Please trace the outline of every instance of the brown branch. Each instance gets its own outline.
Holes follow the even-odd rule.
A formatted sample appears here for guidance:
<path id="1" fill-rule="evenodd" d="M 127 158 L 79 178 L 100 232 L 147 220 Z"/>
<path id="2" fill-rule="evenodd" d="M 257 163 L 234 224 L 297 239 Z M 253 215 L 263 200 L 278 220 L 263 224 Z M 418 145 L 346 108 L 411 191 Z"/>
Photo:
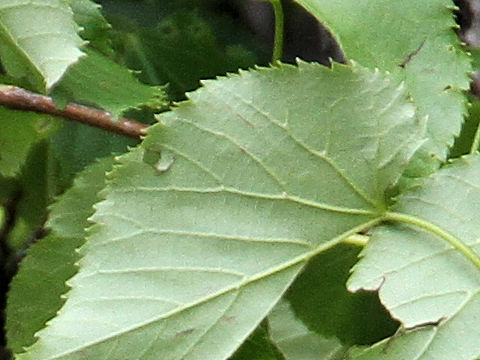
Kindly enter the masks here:
<path id="1" fill-rule="evenodd" d="M 149 126 L 136 121 L 124 118 L 120 118 L 117 120 L 113 120 L 113 116 L 108 112 L 86 106 L 70 103 L 63 109 L 59 109 L 51 98 L 46 96 L 30 92 L 24 89 L 13 86 L 0 85 L 0 105 L 13 109 L 37 112 L 52 115 L 79 122 L 95 127 L 123 135 L 139 139 L 145 135 L 145 130 Z"/>

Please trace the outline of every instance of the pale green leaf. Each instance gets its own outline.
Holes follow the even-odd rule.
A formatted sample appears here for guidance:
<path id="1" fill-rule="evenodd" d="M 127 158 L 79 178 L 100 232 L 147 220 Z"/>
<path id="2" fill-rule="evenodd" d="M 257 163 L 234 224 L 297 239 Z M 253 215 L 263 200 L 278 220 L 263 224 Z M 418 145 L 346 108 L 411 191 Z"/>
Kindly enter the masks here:
<path id="1" fill-rule="evenodd" d="M 325 338 L 310 330 L 298 319 L 297 319 L 288 302 L 282 300 L 273 310 L 268 317 L 271 338 L 287 360 L 339 360 L 343 359 L 347 348 L 343 346 L 339 340 L 335 338 Z"/>
<path id="2" fill-rule="evenodd" d="M 81 173 L 76 179 L 73 186 L 59 198 L 57 202 L 51 207 L 51 212 L 47 224 L 51 231 L 49 235 L 30 247 L 25 258 L 22 262 L 18 273 L 11 282 L 8 296 L 6 328 L 9 348 L 16 353 L 22 352 L 24 347 L 31 345 L 34 341 L 34 334 L 45 326 L 45 322 L 54 316 L 65 300 L 60 297 L 68 290 L 65 281 L 78 271 L 74 264 L 78 259 L 78 255 L 74 250 L 84 243 L 85 229 L 88 225 L 87 219 L 93 212 L 93 204 L 98 200 L 96 195 L 104 185 L 104 174 L 112 167 L 112 158 L 107 158 L 94 164 Z"/>
<path id="3" fill-rule="evenodd" d="M 0 4 L 0 57 L 2 64 L 10 75 L 18 78 L 27 77 L 34 88 L 39 91 L 51 88 L 62 76 L 70 65 L 76 62 L 83 53 L 78 49 L 83 42 L 77 34 L 72 12 L 64 0 L 2 0 Z"/>
<path id="4" fill-rule="evenodd" d="M 480 157 L 470 156 L 455 161 L 435 174 L 422 185 L 402 195 L 391 213 L 386 217 L 406 224 L 387 224 L 374 230 L 372 237 L 363 253 L 363 259 L 355 266 L 353 275 L 349 281 L 349 289 L 354 290 L 363 289 L 378 290 L 382 302 L 392 315 L 402 323 L 404 328 L 413 328 L 428 324 L 439 323 L 433 330 L 422 331 L 422 335 L 408 335 L 412 342 L 423 341 L 414 356 L 406 356 L 409 350 L 405 349 L 400 358 L 392 355 L 400 350 L 391 351 L 391 357 L 382 354 L 378 359 L 437 359 L 476 360 L 480 355 L 480 323 L 478 317 L 480 313 L 480 249 L 480 226 L 477 217 L 479 212 L 480 196 Z M 390 350 L 383 353 L 390 354 Z"/>
<path id="5" fill-rule="evenodd" d="M 453 18 L 453 2 L 449 0 L 431 0 L 427 1 L 409 0 L 295 0 L 307 9 L 331 30 L 339 41 L 348 58 L 357 61 L 370 68 L 377 68 L 391 72 L 397 79 L 405 81 L 408 91 L 418 108 L 419 115 L 428 117 L 427 127 L 429 140 L 423 150 L 427 158 L 431 154 L 441 160 L 445 160 L 449 146 L 453 145 L 454 136 L 460 132 L 466 101 L 461 91 L 469 88 L 469 73 L 472 69 L 467 56 L 459 47 L 459 41 L 454 31 L 456 25 Z"/>
<path id="6" fill-rule="evenodd" d="M 138 81 L 133 75 L 131 71 L 117 64 L 105 56 L 93 50 L 89 50 L 86 57 L 81 59 L 72 67 L 53 91 L 52 96 L 62 106 L 71 101 L 95 105 L 99 106 L 117 116 L 121 115 L 125 110 L 145 106 L 158 110 L 166 107 L 166 95 L 162 87 L 145 85 Z"/>
<path id="7" fill-rule="evenodd" d="M 349 353 L 348 360 L 395 360 L 418 359 L 425 359 L 421 357 L 425 349 L 427 349 L 430 342 L 435 336 L 436 332 L 436 328 L 432 326 L 426 326 L 418 329 L 402 332 L 401 336 L 397 335 L 376 344 L 369 348 L 354 348 Z M 466 352 L 463 348 L 458 350 L 452 357 L 440 357 L 439 360 L 447 359 L 464 360 L 461 354 Z M 449 352 L 449 356 L 453 355 Z"/>
<path id="8" fill-rule="evenodd" d="M 220 360 L 229 357 L 268 313 L 309 259 L 340 242 L 346 237 L 379 221 L 385 206 L 384 190 L 399 178 L 409 159 L 419 145 L 423 128 L 401 90 L 381 74 L 356 67 L 336 66 L 332 69 L 316 64 L 300 63 L 298 67 L 287 65 L 247 72 L 206 83 L 175 110 L 160 117 L 160 123 L 152 127 L 143 145 L 120 159 L 93 219 L 97 223 L 89 240 L 81 250 L 80 272 L 69 281 L 72 290 L 62 310 L 39 335 L 39 341 L 17 359 L 49 359 L 66 360 L 108 357 L 118 360 L 154 359 L 185 360 Z"/>
<path id="9" fill-rule="evenodd" d="M 34 144 L 38 141 L 47 137 L 56 128 L 55 123 L 49 116 L 41 115 L 33 113 L 8 109 L 4 107 L 0 107 L 0 124 L 1 128 L 0 135 L 0 174 L 11 177 L 16 175 L 27 158 L 29 152 Z"/>

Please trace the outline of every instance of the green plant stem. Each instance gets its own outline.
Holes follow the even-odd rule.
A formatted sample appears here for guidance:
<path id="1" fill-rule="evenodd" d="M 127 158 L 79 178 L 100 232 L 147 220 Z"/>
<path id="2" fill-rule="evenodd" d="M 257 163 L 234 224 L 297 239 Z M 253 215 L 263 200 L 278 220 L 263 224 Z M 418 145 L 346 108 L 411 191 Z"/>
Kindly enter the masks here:
<path id="1" fill-rule="evenodd" d="M 274 64 L 282 59 L 283 55 L 284 28 L 284 15 L 281 0 L 269 0 L 273 6 L 275 19 L 275 27 L 274 42 L 274 46 L 272 58 L 272 63 Z"/>
<path id="2" fill-rule="evenodd" d="M 422 228 L 442 238 L 448 242 L 456 249 L 459 251 L 480 270 L 480 256 L 469 247 L 457 238 L 434 224 L 422 219 L 409 215 L 400 213 L 392 212 L 386 212 L 383 220 L 399 221 L 398 222 L 414 225 Z"/>
<path id="3" fill-rule="evenodd" d="M 477 127 L 473 141 L 471 146 L 470 153 L 472 155 L 477 153 L 479 149 L 480 143 L 480 122 Z"/>

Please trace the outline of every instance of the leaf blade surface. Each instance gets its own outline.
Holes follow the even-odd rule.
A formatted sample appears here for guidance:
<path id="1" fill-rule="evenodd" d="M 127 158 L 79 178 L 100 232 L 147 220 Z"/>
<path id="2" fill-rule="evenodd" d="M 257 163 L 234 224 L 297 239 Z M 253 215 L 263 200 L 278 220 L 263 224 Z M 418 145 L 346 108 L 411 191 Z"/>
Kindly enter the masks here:
<path id="1" fill-rule="evenodd" d="M 93 219 L 98 224 L 82 251 L 81 270 L 69 283 L 72 288 L 68 300 L 58 316 L 39 334 L 41 339 L 20 359 L 82 359 L 106 353 L 114 359 L 224 359 L 230 356 L 268 313 L 307 261 L 316 254 L 335 245 L 345 237 L 377 222 L 384 207 L 383 193 L 388 186 L 398 180 L 409 159 L 421 142 L 423 128 L 400 90 L 380 74 L 357 68 L 338 66 L 332 70 L 316 64 L 300 63 L 298 67 L 283 65 L 277 68 L 256 70 L 205 83 L 205 87 L 190 95 L 190 100 L 160 118 L 160 123 L 152 128 L 142 146 L 122 157 Z M 343 108 L 334 108 L 339 101 Z"/>
<path id="2" fill-rule="evenodd" d="M 429 139 L 424 148 L 426 156 L 432 155 L 443 162 L 446 158 L 448 149 L 453 143 L 454 137 L 459 134 L 466 109 L 466 101 L 461 91 L 469 88 L 469 74 L 472 70 L 467 55 L 459 48 L 459 41 L 453 29 L 457 27 L 453 18 L 453 2 L 449 0 L 438 0 L 426 2 L 390 0 L 374 1 L 296 0 L 330 29 L 338 39 L 347 57 L 373 69 L 378 68 L 392 73 L 394 77 L 404 82 L 418 109 L 419 115 L 428 117 L 427 131 Z"/>
<path id="3" fill-rule="evenodd" d="M 0 47 L 2 55 L 2 62 L 9 74 L 18 78 L 26 76 L 35 88 L 40 91 L 51 88 L 62 76 L 70 65 L 77 61 L 83 53 L 79 48 L 83 43 L 77 34 L 72 12 L 68 5 L 60 0 L 37 0 L 33 1 L 23 0 L 4 0 L 0 6 Z"/>
<path id="4" fill-rule="evenodd" d="M 10 177 L 17 175 L 27 158 L 29 152 L 37 142 L 49 136 L 56 128 L 54 121 L 51 117 L 28 112 L 17 111 L 3 107 L 0 107 L 0 124 L 2 128 L 0 135 L 1 148 L 0 149 L 0 172 L 3 176 Z"/>
<path id="5" fill-rule="evenodd" d="M 145 107 L 150 107 L 156 111 L 165 108 L 167 103 L 164 88 L 160 86 L 149 86 L 137 80 L 131 71 L 119 65 L 102 54 L 94 50 L 87 50 L 87 55 L 71 67 L 68 72 L 52 91 L 53 98 L 59 105 L 64 106 L 69 102 L 76 102 L 97 105 L 111 113 L 116 117 L 120 116 L 125 110 Z"/>
<path id="6" fill-rule="evenodd" d="M 287 301 L 280 301 L 268 316 L 271 337 L 273 341 L 285 357 L 285 360 L 314 360 L 318 359 L 327 360 L 339 360 L 343 359 L 347 349 L 337 338 L 326 338 L 308 329 L 303 322 L 298 319 Z"/>

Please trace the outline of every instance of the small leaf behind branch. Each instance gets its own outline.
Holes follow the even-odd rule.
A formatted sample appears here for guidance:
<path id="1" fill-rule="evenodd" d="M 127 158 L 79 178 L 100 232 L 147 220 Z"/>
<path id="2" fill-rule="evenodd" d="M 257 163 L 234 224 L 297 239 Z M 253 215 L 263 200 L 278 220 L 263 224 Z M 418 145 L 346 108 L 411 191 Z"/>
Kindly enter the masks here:
<path id="1" fill-rule="evenodd" d="M 132 71 L 123 67 L 96 51 L 88 50 L 87 55 L 72 67 L 65 76 L 53 90 L 52 95 L 62 108 L 69 102 L 77 102 L 96 105 L 118 117 L 126 110 L 145 106 L 157 111 L 166 107 L 167 103 L 164 88 L 160 86 L 150 86 L 142 83 L 133 75 Z"/>

